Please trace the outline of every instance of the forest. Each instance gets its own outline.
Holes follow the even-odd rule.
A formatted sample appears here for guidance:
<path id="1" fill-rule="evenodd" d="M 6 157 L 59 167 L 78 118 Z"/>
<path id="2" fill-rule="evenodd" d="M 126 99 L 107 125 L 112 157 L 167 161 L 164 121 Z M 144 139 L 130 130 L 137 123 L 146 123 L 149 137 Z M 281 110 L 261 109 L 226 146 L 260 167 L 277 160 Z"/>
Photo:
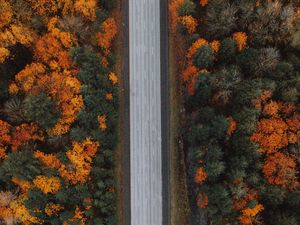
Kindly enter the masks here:
<path id="1" fill-rule="evenodd" d="M 118 32 L 117 15 L 114 10 L 118 4 L 118 0 L 0 0 L 0 172 L 0 224 L 12 225 L 16 224 L 87 225 L 117 225 L 117 201 L 115 169 L 115 152 L 118 135 L 118 105 L 119 75 L 115 71 L 116 54 L 114 45 Z"/>
<path id="2" fill-rule="evenodd" d="M 215 225 L 300 225 L 300 185 L 299 174 L 300 152 L 300 116 L 299 112 L 300 68 L 300 5 L 298 0 L 171 0 L 169 4 L 170 28 L 176 43 L 178 66 L 177 78 L 184 108 L 184 115 L 180 122 L 181 130 L 184 142 L 184 161 L 186 165 L 186 178 L 191 216 L 190 225 L 208 224 Z"/>

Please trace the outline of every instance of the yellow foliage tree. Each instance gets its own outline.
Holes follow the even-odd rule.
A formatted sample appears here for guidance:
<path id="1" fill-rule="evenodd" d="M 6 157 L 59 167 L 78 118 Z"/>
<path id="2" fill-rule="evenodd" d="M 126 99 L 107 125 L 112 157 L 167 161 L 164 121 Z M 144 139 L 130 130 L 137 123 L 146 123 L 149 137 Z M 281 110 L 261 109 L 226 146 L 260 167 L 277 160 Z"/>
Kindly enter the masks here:
<path id="1" fill-rule="evenodd" d="M 118 82 L 118 78 L 116 74 L 112 72 L 109 74 L 109 80 L 113 83 L 111 84 L 116 85 Z"/>
<path id="2" fill-rule="evenodd" d="M 59 191 L 61 187 L 61 183 L 59 179 L 59 178 L 53 176 L 49 177 L 43 176 L 38 176 L 33 180 L 33 184 L 45 194 L 49 194 L 49 193 L 53 194 L 58 192 Z"/>
<path id="3" fill-rule="evenodd" d="M 99 146 L 98 142 L 91 141 L 90 139 L 87 139 L 81 143 L 77 142 L 73 142 L 73 147 L 67 151 L 66 155 L 70 163 L 66 165 L 61 162 L 55 155 L 51 154 L 47 154 L 37 151 L 34 153 L 35 157 L 39 159 L 44 165 L 48 167 L 57 169 L 64 180 L 71 183 L 71 184 L 84 183 L 88 181 L 90 172 L 92 167 L 91 166 L 92 161 L 94 156 L 98 150 Z"/>

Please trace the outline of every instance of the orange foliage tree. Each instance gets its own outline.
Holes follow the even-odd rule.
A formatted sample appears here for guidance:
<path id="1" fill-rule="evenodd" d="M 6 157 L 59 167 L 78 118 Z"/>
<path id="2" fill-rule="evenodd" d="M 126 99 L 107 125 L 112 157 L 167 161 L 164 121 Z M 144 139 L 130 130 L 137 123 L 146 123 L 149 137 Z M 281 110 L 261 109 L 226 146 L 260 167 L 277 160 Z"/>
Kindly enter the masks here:
<path id="1" fill-rule="evenodd" d="M 99 128 L 101 131 L 105 131 L 107 128 L 106 119 L 106 115 L 101 115 L 97 117 L 98 122 L 99 124 Z"/>
<path id="2" fill-rule="evenodd" d="M 15 12 L 13 9 L 10 1 L 0 0 L 0 64 L 4 62 L 7 57 L 9 56 L 10 52 L 8 48 L 19 43 L 26 46 L 29 46 L 35 41 L 37 36 L 33 30 L 27 25 L 21 21 L 20 21 L 15 18 L 19 18 L 18 12 Z"/>
<path id="3" fill-rule="evenodd" d="M 11 137 L 11 142 L 10 142 L 12 150 L 16 150 L 21 146 L 25 144 L 30 141 L 39 140 L 41 141 L 45 139 L 44 138 L 40 133 L 37 125 L 32 123 L 30 124 L 23 124 L 19 126 L 16 127 L 13 131 Z"/>
<path id="4" fill-rule="evenodd" d="M 207 196 L 204 192 L 199 192 L 197 196 L 196 202 L 197 200 L 197 206 L 202 209 L 207 207 L 209 202 L 209 200 Z"/>
<path id="5" fill-rule="evenodd" d="M 246 48 L 247 44 L 247 37 L 246 33 L 242 32 L 235 32 L 233 35 L 233 39 L 234 39 L 237 45 L 239 51 L 241 51 Z"/>
<path id="6" fill-rule="evenodd" d="M 8 57 L 10 53 L 8 49 L 1 47 L 0 48 L 0 64 L 4 62 L 7 57 Z"/>
<path id="7" fill-rule="evenodd" d="M 45 154 L 39 151 L 35 152 L 35 157 L 39 159 L 44 165 L 48 167 L 57 169 L 64 180 L 71 183 L 71 184 L 84 183 L 88 181 L 90 172 L 92 167 L 91 164 L 94 156 L 98 150 L 99 146 L 98 142 L 94 142 L 87 138 L 83 143 L 73 142 L 73 147 L 66 152 L 66 155 L 70 163 L 66 165 L 61 162 L 55 155 L 51 154 Z"/>
<path id="8" fill-rule="evenodd" d="M 203 7 L 207 5 L 208 4 L 208 0 L 200 0 L 200 5 Z"/>
<path id="9" fill-rule="evenodd" d="M 237 127 L 237 122 L 231 117 L 228 118 L 229 122 L 229 125 L 227 131 L 227 135 L 230 136 L 231 136 L 236 129 Z"/>
<path id="10" fill-rule="evenodd" d="M 289 156 L 280 152 L 276 152 L 276 153 L 270 155 L 266 158 L 265 163 L 263 167 L 263 172 L 267 180 L 270 184 L 281 186 L 290 189 L 295 189 L 299 187 L 299 184 L 297 174 L 297 167 L 296 158 L 291 156 Z"/>
<path id="11" fill-rule="evenodd" d="M 114 18 L 107 18 L 101 25 L 101 31 L 102 32 L 98 33 L 98 45 L 105 50 L 105 51 L 107 55 L 110 51 L 111 46 L 112 42 L 116 36 L 117 32 L 117 26 L 116 22 Z"/>
<path id="12" fill-rule="evenodd" d="M 200 38 L 196 40 L 188 50 L 187 53 L 187 58 L 190 59 L 192 58 L 195 53 L 196 53 L 198 49 L 205 45 L 208 45 L 209 44 L 208 41 L 202 38 Z"/>
<path id="13" fill-rule="evenodd" d="M 210 46 L 214 54 L 218 53 L 220 48 L 220 41 L 216 40 L 213 40 L 210 44 Z"/>
<path id="14" fill-rule="evenodd" d="M 48 133 L 52 135 L 61 135 L 67 133 L 71 125 L 76 119 L 77 114 L 83 106 L 83 100 L 80 91 L 81 84 L 77 77 L 77 70 L 71 64 L 69 53 L 70 48 L 75 44 L 75 38 L 69 33 L 60 31 L 60 30 L 54 27 L 57 22 L 56 18 L 53 18 L 53 20 L 49 21 L 49 31 L 37 41 L 34 52 L 36 60 L 42 63 L 33 63 L 29 65 L 15 76 L 15 82 L 10 85 L 10 90 L 17 92 L 22 92 L 34 94 L 45 93 L 52 99 L 54 99 L 61 112 L 61 118 L 54 127 L 48 130 Z"/>
<path id="15" fill-rule="evenodd" d="M 61 12 L 64 15 L 72 14 L 76 13 L 82 16 L 86 19 L 92 21 L 96 20 L 96 14 L 97 4 L 96 0 L 55 0 L 57 1 L 49 0 L 26 0 L 30 5 L 33 10 L 40 15 L 46 15 L 51 16 L 49 15 L 57 14 Z"/>
<path id="16" fill-rule="evenodd" d="M 265 104 L 263 110 L 263 115 L 272 117 L 266 118 L 262 118 L 258 123 L 256 132 L 250 137 L 253 142 L 259 143 L 261 152 L 268 154 L 276 152 L 276 151 L 285 147 L 290 143 L 294 144 L 300 141 L 300 115 L 294 112 L 295 108 L 292 104 L 286 103 L 270 101 L 270 102 Z"/>
<path id="17" fill-rule="evenodd" d="M 198 23 L 196 19 L 193 17 L 189 15 L 190 16 L 185 16 L 179 17 L 179 21 L 187 30 L 190 35 L 194 33 L 195 33 Z"/>
<path id="18" fill-rule="evenodd" d="M 97 1 L 95 0 L 76 0 L 74 7 L 75 11 L 81 14 L 90 20 L 93 21 L 96 19 L 96 13 Z"/>
<path id="19" fill-rule="evenodd" d="M 11 129 L 11 125 L 4 121 L 0 120 L 0 159 L 4 159 L 6 156 L 7 143 L 8 144 L 9 144 L 11 140 L 10 129 Z"/>
<path id="20" fill-rule="evenodd" d="M 260 104 L 262 108 L 262 114 L 264 117 L 258 122 L 256 132 L 251 136 L 251 140 L 259 144 L 260 148 L 260 152 L 266 155 L 266 157 L 263 168 L 263 172 L 267 181 L 271 184 L 290 189 L 296 189 L 299 185 L 297 174 L 297 166 L 295 157 L 287 152 L 286 147 L 290 144 L 297 144 L 300 140 L 300 115 L 294 111 L 296 110 L 294 104 L 288 103 L 284 103 L 265 99 L 264 104 Z M 270 98 L 270 94 L 268 94 L 266 99 Z"/>
<path id="21" fill-rule="evenodd" d="M 1 0 L 0 3 L 0 29 L 1 29 L 5 26 L 11 22 L 13 16 L 13 12 L 10 4 L 9 1 Z"/>
<path id="22" fill-rule="evenodd" d="M 199 167 L 201 168 L 198 168 L 195 174 L 195 178 L 194 178 L 196 183 L 201 184 L 206 180 L 207 176 L 207 175 L 203 167 Z"/>
<path id="23" fill-rule="evenodd" d="M 258 192 L 254 189 L 248 186 L 244 181 L 240 179 L 237 179 L 233 181 L 233 185 L 238 186 L 242 189 L 243 189 L 244 194 L 241 196 L 233 196 L 233 209 L 237 211 L 241 214 L 239 217 L 240 224 L 245 225 L 250 225 L 254 224 L 254 221 L 258 222 L 257 216 L 264 208 L 262 204 L 256 203 L 254 207 L 250 207 L 248 206 L 250 202 L 257 202 L 259 195 L 258 197 Z"/>
<path id="24" fill-rule="evenodd" d="M 243 225 L 251 225 L 256 221 L 255 216 L 256 218 L 257 214 L 264 210 L 264 208 L 262 204 L 255 204 L 257 205 L 253 208 L 250 208 L 248 207 L 242 210 L 242 214 L 239 218 L 240 223 Z"/>
<path id="25" fill-rule="evenodd" d="M 178 10 L 180 7 L 184 2 L 184 0 L 174 0 L 170 2 L 169 7 L 170 20 L 171 28 L 172 32 L 175 33 L 178 21 L 179 16 L 178 15 Z"/>
<path id="26" fill-rule="evenodd" d="M 28 143 L 28 142 L 33 141 L 40 140 L 41 142 L 44 138 L 43 135 L 39 132 L 38 127 L 37 125 L 32 123 L 30 124 L 20 124 L 22 125 L 16 127 L 12 127 L 11 125 L 4 121 L 0 120 L 0 125 L 1 129 L 0 134 L 0 158 L 3 159 L 7 156 L 6 151 L 10 146 L 11 150 L 15 151 L 21 146 Z"/>

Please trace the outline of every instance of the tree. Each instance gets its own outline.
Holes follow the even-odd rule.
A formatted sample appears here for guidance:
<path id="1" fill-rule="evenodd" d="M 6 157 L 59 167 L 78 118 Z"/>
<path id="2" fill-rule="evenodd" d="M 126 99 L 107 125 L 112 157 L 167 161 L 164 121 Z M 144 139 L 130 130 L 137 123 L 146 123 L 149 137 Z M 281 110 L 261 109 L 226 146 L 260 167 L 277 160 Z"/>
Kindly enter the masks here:
<path id="1" fill-rule="evenodd" d="M 207 5 L 208 4 L 208 0 L 200 0 L 200 5 L 203 7 Z"/>
<path id="2" fill-rule="evenodd" d="M 179 18 L 179 21 L 187 31 L 189 33 L 187 34 L 191 34 L 195 33 L 196 29 L 196 28 L 198 24 L 197 20 L 193 17 L 191 16 L 183 16 Z"/>
<path id="3" fill-rule="evenodd" d="M 206 41 L 206 40 L 202 38 L 198 38 L 191 46 L 188 50 L 187 53 L 187 55 L 186 55 L 188 59 L 192 59 L 193 55 L 194 56 L 198 49 L 206 45 L 208 45 L 208 41 Z"/>
<path id="4" fill-rule="evenodd" d="M 38 123 L 39 126 L 43 129 L 47 129 L 52 127 L 58 122 L 60 115 L 59 111 L 57 110 L 55 106 L 52 102 L 46 95 L 42 93 L 36 96 L 32 95 L 27 96 L 27 98 L 25 99 L 23 108 L 24 114 L 30 121 L 34 121 Z"/>
<path id="5" fill-rule="evenodd" d="M 193 63 L 196 67 L 201 69 L 204 68 L 208 68 L 212 66 L 213 62 L 213 53 L 211 47 L 207 45 L 203 45 L 205 46 L 200 47 L 197 51 L 193 57 Z"/>
<path id="6" fill-rule="evenodd" d="M 0 178 L 6 181 L 10 181 L 13 177 L 15 177 L 21 180 L 33 180 L 34 178 L 42 173 L 41 165 L 39 161 L 33 157 L 33 154 L 29 151 L 14 151 L 10 153 L 9 153 L 7 158 L 3 162 L 1 165 L 0 170 Z M 24 165 L 28 165 L 26 167 L 22 166 Z"/>
<path id="7" fill-rule="evenodd" d="M 228 2 L 230 1 L 219 0 L 215 0 L 211 2 L 210 3 L 207 8 L 207 14 L 205 18 L 205 23 L 207 26 L 207 31 L 211 37 L 215 38 L 219 38 L 224 36 L 229 35 L 236 26 L 236 22 L 237 18 L 236 16 L 237 8 L 232 4 Z"/>
<path id="8" fill-rule="evenodd" d="M 31 124 L 22 124 L 14 128 L 11 135 L 11 140 L 10 145 L 11 143 L 11 149 L 14 151 L 18 150 L 18 148 L 23 146 L 31 142 L 39 141 L 43 141 L 45 139 L 44 138 L 37 125 L 33 123 L 29 123 Z"/>
<path id="9" fill-rule="evenodd" d="M 11 138 L 10 133 L 11 125 L 8 123 L 4 121 L 0 120 L 0 153 L 0 159 L 4 159 L 6 157 L 6 153 L 7 145 L 11 142 Z"/>
<path id="10" fill-rule="evenodd" d="M 117 32 L 117 25 L 114 19 L 115 18 L 107 18 L 101 25 L 101 31 L 98 35 L 98 43 L 99 47 L 103 48 L 107 53 L 110 52 L 110 48 L 112 44 L 112 42 L 116 36 Z"/>
<path id="11" fill-rule="evenodd" d="M 261 76 L 265 74 L 265 73 L 269 73 L 273 72 L 277 65 L 279 61 L 279 57 L 280 57 L 277 49 L 275 48 L 263 48 L 259 50 L 257 58 L 253 61 L 252 67 L 254 70 L 254 75 Z"/>
<path id="12" fill-rule="evenodd" d="M 96 16 L 97 2 L 96 0 L 76 0 L 74 7 L 75 11 L 79 13 L 88 19 L 92 21 L 94 21 L 96 20 Z"/>
<path id="13" fill-rule="evenodd" d="M 4 48 L 1 47 L 0 50 L 0 64 L 4 62 L 9 55 L 10 53 L 8 49 Z"/>
<path id="14" fill-rule="evenodd" d="M 210 219 L 215 223 L 222 221 L 222 218 L 230 213 L 232 205 L 232 201 L 228 190 L 224 185 L 220 184 L 213 184 L 210 189 L 206 188 L 205 187 L 204 191 L 207 195 L 209 200 L 209 207 L 207 208 L 207 212 L 209 216 Z"/>
<path id="15" fill-rule="evenodd" d="M 233 35 L 233 39 L 235 40 L 239 51 L 242 51 L 245 47 L 246 49 L 247 43 L 247 37 L 246 33 L 242 32 L 235 32 Z"/>
<path id="16" fill-rule="evenodd" d="M 295 189 L 299 187 L 299 184 L 298 179 L 296 175 L 297 174 L 296 169 L 296 161 L 294 157 L 289 156 L 282 154 L 284 153 L 277 152 L 273 154 L 268 156 L 263 167 L 263 172 L 267 180 L 270 184 L 282 186 L 282 187 L 290 189 Z"/>
<path id="17" fill-rule="evenodd" d="M 237 50 L 236 43 L 232 38 L 226 38 L 221 42 L 220 46 L 220 50 L 219 53 L 217 57 L 218 61 L 223 64 L 227 63 L 231 63 L 235 61 L 236 53 L 236 48 Z"/>
<path id="18" fill-rule="evenodd" d="M 43 176 L 39 175 L 41 176 L 37 176 L 33 181 L 33 184 L 45 194 L 51 193 L 52 194 L 56 193 L 60 190 L 61 186 L 61 182 L 60 182 L 59 178 L 53 176 L 49 177 Z"/>
<path id="19" fill-rule="evenodd" d="M 178 20 L 179 16 L 178 11 L 182 5 L 183 5 L 185 1 L 183 0 L 173 0 L 175 1 L 171 1 L 169 5 L 170 22 L 172 31 L 174 33 L 176 30 Z"/>
<path id="20" fill-rule="evenodd" d="M 11 6 L 9 2 L 2 0 L 0 2 L 0 16 L 1 14 L 0 21 L 0 28 L 2 28 L 11 22 L 11 21 L 13 14 Z"/>
<path id="21" fill-rule="evenodd" d="M 194 2 L 190 0 L 185 0 L 180 6 L 177 10 L 177 15 L 181 17 L 186 16 L 191 16 L 195 15 L 196 11 L 196 6 Z"/>
<path id="22" fill-rule="evenodd" d="M 21 98 L 14 97 L 5 102 L 3 111 L 6 115 L 9 121 L 12 122 L 20 122 L 24 121 L 25 116 L 22 111 L 22 101 L 19 99 Z"/>
<path id="23" fill-rule="evenodd" d="M 114 71 L 115 60 L 113 42 L 117 34 L 117 18 L 111 10 L 118 5 L 116 1 L 97 0 L 14 0 L 8 1 L 0 0 L 0 87 L 1 112 L 0 128 L 0 223 L 11 224 L 91 224 L 116 224 L 117 203 L 114 168 L 114 147 L 117 142 L 118 100 L 119 77 Z M 103 116 L 100 130 L 97 119 L 98 115 Z M 2 199 L 7 199 L 4 207 Z M 101 141 L 101 152 L 99 148 L 99 141 Z"/>
<path id="24" fill-rule="evenodd" d="M 270 1 L 265 4 L 252 13 L 258 15 L 252 18 L 255 18 L 247 24 L 249 30 L 249 34 L 251 34 L 251 38 L 257 46 L 273 45 L 277 45 L 282 43 L 284 44 L 291 40 L 291 34 L 294 30 L 294 26 L 293 22 L 295 19 L 295 13 L 293 8 L 289 5 L 284 6 L 280 1 L 276 1 L 272 2 Z"/>
<path id="25" fill-rule="evenodd" d="M 214 89 L 214 94 L 212 97 L 212 103 L 216 106 L 221 106 L 221 107 L 226 105 L 229 103 L 234 91 L 236 86 L 241 82 L 241 73 L 239 68 L 235 66 L 231 66 L 226 69 L 219 70 L 216 74 L 212 74 L 210 77 L 210 84 Z"/>

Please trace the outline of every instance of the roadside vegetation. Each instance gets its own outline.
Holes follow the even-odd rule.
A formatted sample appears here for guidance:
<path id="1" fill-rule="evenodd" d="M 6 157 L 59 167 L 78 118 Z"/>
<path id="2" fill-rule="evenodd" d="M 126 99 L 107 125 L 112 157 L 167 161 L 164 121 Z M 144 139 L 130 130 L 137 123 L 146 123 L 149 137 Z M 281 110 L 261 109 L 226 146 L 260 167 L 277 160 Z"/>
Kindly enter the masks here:
<path id="1" fill-rule="evenodd" d="M 262 224 L 269 225 L 300 225 L 300 184 L 299 176 L 300 126 L 299 101 L 300 79 L 300 10 L 298 1 L 257 0 L 173 0 L 170 3 L 170 27 L 179 47 L 184 53 L 177 56 L 179 71 L 177 77 L 182 95 L 185 114 L 181 126 L 185 156 L 190 207 L 192 213 L 191 224 L 242 225 Z"/>
<path id="2" fill-rule="evenodd" d="M 119 76 L 114 69 L 115 62 L 114 41 L 118 32 L 116 19 L 112 13 L 117 4 L 117 0 L 0 0 L 0 168 L 0 223 L 8 225 L 18 224 L 85 225 L 113 225 L 118 223 L 117 212 L 117 181 L 115 175 L 115 149 L 118 142 L 119 99 Z"/>

